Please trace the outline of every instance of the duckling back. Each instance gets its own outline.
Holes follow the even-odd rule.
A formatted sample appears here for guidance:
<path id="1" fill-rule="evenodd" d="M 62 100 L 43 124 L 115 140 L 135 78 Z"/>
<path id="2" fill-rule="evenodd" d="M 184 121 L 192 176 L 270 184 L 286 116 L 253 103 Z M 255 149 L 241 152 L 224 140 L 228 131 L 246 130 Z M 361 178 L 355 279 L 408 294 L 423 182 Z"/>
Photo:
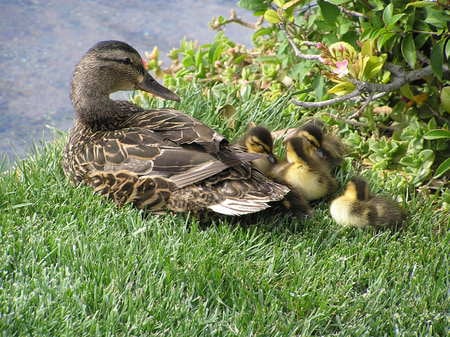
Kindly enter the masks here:
<path id="1" fill-rule="evenodd" d="M 397 203 L 393 201 L 379 196 L 376 196 L 369 200 L 369 204 L 376 210 L 376 216 L 373 220 L 373 224 L 376 226 L 389 226 L 399 224 L 403 221 L 405 217 L 405 213 L 403 209 Z"/>
<path id="2" fill-rule="evenodd" d="M 330 213 L 333 219 L 339 224 L 344 226 L 363 227 L 383 227 L 396 225 L 401 223 L 404 219 L 405 214 L 401 207 L 396 202 L 380 196 L 372 196 L 369 191 L 367 182 L 363 179 L 355 177 L 350 180 L 347 184 L 344 193 L 332 201 L 330 207 Z"/>

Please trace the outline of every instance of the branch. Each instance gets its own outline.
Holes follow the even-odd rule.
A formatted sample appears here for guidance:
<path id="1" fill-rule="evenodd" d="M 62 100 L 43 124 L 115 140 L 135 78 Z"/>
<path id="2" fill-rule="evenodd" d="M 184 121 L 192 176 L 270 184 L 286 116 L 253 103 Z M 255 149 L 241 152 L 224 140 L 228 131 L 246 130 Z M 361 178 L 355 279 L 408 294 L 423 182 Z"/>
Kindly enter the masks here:
<path id="1" fill-rule="evenodd" d="M 298 106 L 299 106 L 307 108 L 315 108 L 327 106 L 337 103 L 342 102 L 361 95 L 361 92 L 357 89 L 352 92 L 348 94 L 341 96 L 335 97 L 335 98 L 323 101 L 315 102 L 309 102 L 299 101 L 295 99 L 292 99 L 292 103 Z"/>
<path id="2" fill-rule="evenodd" d="M 349 16 L 360 17 L 366 19 L 368 19 L 368 17 L 364 14 L 351 10 L 348 9 L 342 6 L 338 6 L 339 9 L 345 14 Z"/>
<path id="3" fill-rule="evenodd" d="M 374 93 L 391 92 L 397 90 L 403 86 L 404 84 L 409 83 L 427 76 L 432 75 L 433 71 L 430 65 L 420 69 L 407 72 L 401 70 L 398 66 L 390 64 L 386 64 L 386 68 L 397 76 L 388 84 L 380 84 L 376 83 L 364 82 L 356 80 L 351 80 L 352 83 L 356 85 L 357 89 L 361 93 L 365 92 L 370 93 Z"/>
<path id="4" fill-rule="evenodd" d="M 367 82 L 356 80 L 349 80 L 357 87 L 354 91 L 348 94 L 324 101 L 312 102 L 306 102 L 293 99 L 292 101 L 295 105 L 307 108 L 311 108 L 324 107 L 356 97 L 361 97 L 363 94 L 368 93 L 371 101 L 378 98 L 389 92 L 396 91 L 406 84 L 433 74 L 431 64 L 423 68 L 407 72 L 403 71 L 400 66 L 392 64 L 386 64 L 386 68 L 396 77 L 388 84 L 382 84 Z M 444 66 L 444 71 L 448 71 L 448 67 Z"/>
<path id="5" fill-rule="evenodd" d="M 293 40 L 293 38 L 289 32 L 284 24 L 280 24 L 280 28 L 285 32 L 286 37 L 292 48 L 296 56 L 303 59 L 310 60 L 320 60 L 320 54 L 306 54 L 302 53 Z M 307 41 L 305 41 L 305 44 L 311 46 L 313 42 Z"/>
<path id="6" fill-rule="evenodd" d="M 255 30 L 259 28 L 262 24 L 264 20 L 264 17 L 262 16 L 254 23 L 247 22 L 242 19 L 238 17 L 236 12 L 233 8 L 230 13 L 230 17 L 226 20 L 224 22 L 220 22 L 217 18 L 210 23 L 210 27 L 215 30 L 219 30 L 223 28 L 222 27 L 231 23 L 235 23 L 246 27 Z"/>
<path id="7" fill-rule="evenodd" d="M 352 120 L 352 119 L 360 117 L 360 116 L 369 104 L 372 102 L 374 94 L 370 93 L 361 105 L 359 109 L 356 112 L 349 116 L 349 119 Z"/>

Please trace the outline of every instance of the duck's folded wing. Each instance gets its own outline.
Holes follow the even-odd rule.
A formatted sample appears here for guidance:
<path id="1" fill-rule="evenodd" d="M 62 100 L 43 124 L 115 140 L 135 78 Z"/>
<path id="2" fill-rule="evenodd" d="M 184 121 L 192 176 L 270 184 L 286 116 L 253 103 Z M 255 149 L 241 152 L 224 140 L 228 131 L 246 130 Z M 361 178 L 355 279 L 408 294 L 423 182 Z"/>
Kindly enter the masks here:
<path id="1" fill-rule="evenodd" d="M 227 142 L 223 136 L 193 117 L 179 111 L 171 109 L 159 109 L 157 110 L 148 110 L 137 113 L 130 117 L 128 123 L 137 127 L 148 128 L 162 137 L 165 141 L 169 141 L 178 145 L 191 144 L 196 144 L 201 146 L 207 153 L 217 154 L 220 150 L 222 144 Z"/>
<path id="2" fill-rule="evenodd" d="M 100 140 L 85 145 L 85 152 L 80 155 L 79 161 L 90 167 L 89 172 L 91 170 L 108 172 L 127 171 L 138 176 L 160 176 L 165 177 L 174 182 L 176 186 L 183 187 L 203 180 L 219 173 L 230 166 L 211 155 L 206 152 L 180 146 L 162 145 L 151 140 L 148 135 L 143 134 L 131 136 L 130 132 L 125 139 L 123 135 L 117 134 L 111 134 Z"/>

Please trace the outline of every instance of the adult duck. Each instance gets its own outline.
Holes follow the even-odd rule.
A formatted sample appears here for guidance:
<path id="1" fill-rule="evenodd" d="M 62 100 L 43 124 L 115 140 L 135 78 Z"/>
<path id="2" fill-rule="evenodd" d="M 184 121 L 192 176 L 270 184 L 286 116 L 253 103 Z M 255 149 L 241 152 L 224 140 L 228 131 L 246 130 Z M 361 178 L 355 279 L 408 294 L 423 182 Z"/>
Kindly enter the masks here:
<path id="1" fill-rule="evenodd" d="M 72 78 L 71 99 L 76 113 L 74 127 L 70 130 L 69 139 L 64 151 L 63 166 L 65 173 L 73 183 L 89 185 L 98 193 L 113 199 L 119 206 L 130 202 L 138 207 L 154 211 L 174 210 L 179 212 L 188 211 L 198 212 L 208 210 L 227 215 L 240 215 L 252 213 L 268 208 L 270 202 L 280 200 L 289 192 L 288 188 L 269 180 L 251 166 L 250 161 L 256 159 L 258 155 L 246 153 L 238 145 L 230 145 L 224 137 L 194 118 L 182 112 L 171 109 L 158 109 L 146 110 L 127 101 L 113 101 L 108 95 L 120 90 L 143 90 L 165 99 L 180 101 L 177 95 L 157 82 L 146 72 L 139 53 L 128 44 L 118 41 L 104 41 L 98 43 L 88 50 L 76 67 Z"/>

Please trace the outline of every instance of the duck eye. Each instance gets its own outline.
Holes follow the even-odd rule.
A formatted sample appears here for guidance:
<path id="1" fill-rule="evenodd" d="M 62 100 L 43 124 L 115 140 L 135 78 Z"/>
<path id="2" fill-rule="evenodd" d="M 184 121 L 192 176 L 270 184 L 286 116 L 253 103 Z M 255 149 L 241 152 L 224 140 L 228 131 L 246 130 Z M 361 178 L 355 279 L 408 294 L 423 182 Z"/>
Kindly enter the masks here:
<path id="1" fill-rule="evenodd" d="M 123 59 L 122 63 L 125 64 L 130 65 L 132 63 L 131 59 L 127 57 L 128 58 Z"/>

